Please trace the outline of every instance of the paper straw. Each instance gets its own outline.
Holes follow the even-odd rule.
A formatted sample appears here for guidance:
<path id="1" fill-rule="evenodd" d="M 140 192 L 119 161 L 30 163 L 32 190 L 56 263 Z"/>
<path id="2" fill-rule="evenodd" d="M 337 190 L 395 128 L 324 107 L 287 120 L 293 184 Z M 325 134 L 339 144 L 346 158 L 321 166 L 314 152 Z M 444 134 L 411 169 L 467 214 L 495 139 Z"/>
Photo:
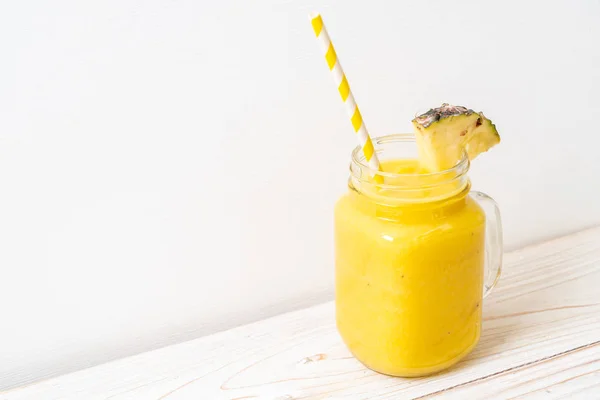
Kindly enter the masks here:
<path id="1" fill-rule="evenodd" d="M 381 171 L 380 164 L 374 149 L 372 141 L 350 88 L 345 74 L 343 70 L 320 14 L 311 12 L 310 17 L 312 26 L 315 34 L 320 44 L 326 60 L 328 67 L 332 74 L 333 78 L 351 121 L 366 160 L 370 168 L 376 171 Z M 382 179 L 380 175 L 374 175 L 378 180 Z"/>

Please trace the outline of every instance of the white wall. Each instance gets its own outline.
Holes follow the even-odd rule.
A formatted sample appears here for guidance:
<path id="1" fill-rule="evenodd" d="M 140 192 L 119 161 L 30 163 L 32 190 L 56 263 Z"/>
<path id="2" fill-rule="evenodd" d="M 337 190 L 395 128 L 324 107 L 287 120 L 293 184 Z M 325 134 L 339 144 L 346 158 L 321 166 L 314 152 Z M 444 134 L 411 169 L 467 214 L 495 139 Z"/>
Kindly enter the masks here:
<path id="1" fill-rule="evenodd" d="M 494 195 L 503 209 L 507 249 L 600 223 L 598 148 L 591 144 L 600 134 L 597 120 L 600 107 L 600 4 L 596 1 L 368 1 L 215 1 L 183 0 L 35 1 L 1 2 L 0 15 L 0 389 L 197 336 L 330 298 L 332 291 L 332 206 L 344 190 L 349 152 L 355 143 L 351 129 L 314 38 L 306 14 L 315 7 L 322 12 L 371 132 L 378 134 L 408 131 L 414 114 L 445 101 L 483 110 L 496 122 L 504 139 L 502 145 L 477 160 L 471 173 L 475 186 Z"/>

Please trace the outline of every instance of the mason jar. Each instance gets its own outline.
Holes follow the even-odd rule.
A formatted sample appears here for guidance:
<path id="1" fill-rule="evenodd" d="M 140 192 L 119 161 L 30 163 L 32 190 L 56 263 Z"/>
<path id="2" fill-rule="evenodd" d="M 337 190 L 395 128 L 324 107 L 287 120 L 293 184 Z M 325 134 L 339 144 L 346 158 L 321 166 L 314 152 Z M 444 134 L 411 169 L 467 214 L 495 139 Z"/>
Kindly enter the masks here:
<path id="1" fill-rule="evenodd" d="M 373 171 L 367 164 L 360 148 L 356 148 L 352 154 L 347 192 L 337 202 L 335 208 L 335 282 L 336 322 L 340 334 L 352 354 L 369 368 L 388 375 L 410 377 L 432 374 L 449 367 L 464 357 L 477 345 L 481 332 L 483 299 L 494 286 L 500 274 L 502 259 L 502 230 L 498 206 L 489 196 L 472 190 L 468 177 L 469 163 L 466 153 L 452 169 L 431 173 L 423 173 L 419 169 L 416 144 L 413 135 L 398 134 L 373 139 L 373 143 L 384 172 Z"/>

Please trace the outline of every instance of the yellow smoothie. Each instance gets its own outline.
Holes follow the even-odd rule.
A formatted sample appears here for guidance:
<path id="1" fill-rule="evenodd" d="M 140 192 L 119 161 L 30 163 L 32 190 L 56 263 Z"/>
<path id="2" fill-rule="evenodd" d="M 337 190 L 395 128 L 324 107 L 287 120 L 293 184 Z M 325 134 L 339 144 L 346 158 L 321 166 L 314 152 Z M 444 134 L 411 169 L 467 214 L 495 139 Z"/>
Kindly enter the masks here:
<path id="1" fill-rule="evenodd" d="M 434 185 L 428 180 L 425 188 L 392 190 L 376 189 L 350 182 L 350 190 L 337 203 L 335 209 L 336 295 L 336 317 L 338 329 L 347 346 L 357 359 L 372 369 L 385 374 L 410 377 L 435 373 L 456 363 L 476 345 L 480 336 L 484 262 L 485 214 L 478 204 L 468 196 L 469 185 L 465 178 L 463 186 L 453 183 Z M 396 159 L 382 162 L 383 171 L 410 175 L 411 182 L 418 182 L 421 171 L 417 160 Z"/>

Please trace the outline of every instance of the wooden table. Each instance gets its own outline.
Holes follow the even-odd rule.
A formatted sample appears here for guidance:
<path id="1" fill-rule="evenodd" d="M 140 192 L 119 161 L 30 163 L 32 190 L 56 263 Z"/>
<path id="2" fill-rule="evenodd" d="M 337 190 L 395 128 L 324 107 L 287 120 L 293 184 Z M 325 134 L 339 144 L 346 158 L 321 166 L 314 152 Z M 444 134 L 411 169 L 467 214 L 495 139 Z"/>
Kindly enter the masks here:
<path id="1" fill-rule="evenodd" d="M 446 373 L 427 378 L 405 379 L 383 376 L 366 369 L 352 358 L 341 342 L 334 325 L 334 307 L 330 303 L 291 313 L 176 345 L 142 354 L 1 393 L 0 400 L 49 399 L 94 399 L 196 399 L 200 400 L 243 399 L 452 399 L 600 399 L 600 228 L 595 228 L 506 254 L 503 275 L 497 288 L 485 302 L 483 336 L 476 350 L 464 361 Z"/>

